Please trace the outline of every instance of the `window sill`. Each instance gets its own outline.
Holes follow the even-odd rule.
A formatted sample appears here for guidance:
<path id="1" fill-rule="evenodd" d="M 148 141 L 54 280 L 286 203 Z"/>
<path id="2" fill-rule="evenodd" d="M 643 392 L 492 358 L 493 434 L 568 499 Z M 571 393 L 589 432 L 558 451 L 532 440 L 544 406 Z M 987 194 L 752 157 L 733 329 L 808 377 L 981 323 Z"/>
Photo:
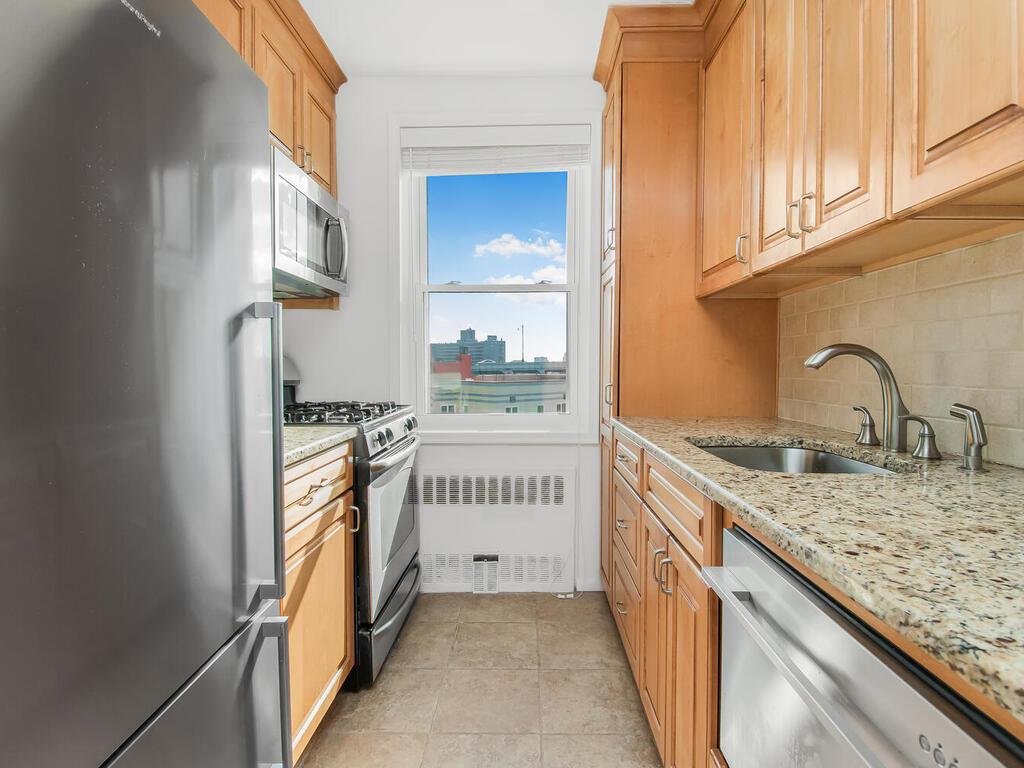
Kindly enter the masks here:
<path id="1" fill-rule="evenodd" d="M 545 429 L 454 429 L 450 430 L 426 429 L 421 428 L 418 432 L 424 445 L 561 445 L 565 446 L 598 445 L 598 435 L 574 431 L 564 431 Z"/>

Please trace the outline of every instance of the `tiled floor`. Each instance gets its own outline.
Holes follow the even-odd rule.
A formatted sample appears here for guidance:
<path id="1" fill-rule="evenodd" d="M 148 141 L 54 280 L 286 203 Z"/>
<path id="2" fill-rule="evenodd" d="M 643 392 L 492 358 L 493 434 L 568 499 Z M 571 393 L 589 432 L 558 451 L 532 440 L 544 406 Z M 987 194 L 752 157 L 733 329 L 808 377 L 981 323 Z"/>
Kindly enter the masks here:
<path id="1" fill-rule="evenodd" d="M 545 594 L 461 595 L 422 595 L 377 683 L 367 691 L 339 696 L 304 756 L 303 768 L 596 768 L 654 768 L 660 765 L 605 597 L 600 593 L 585 593 L 570 601 Z"/>

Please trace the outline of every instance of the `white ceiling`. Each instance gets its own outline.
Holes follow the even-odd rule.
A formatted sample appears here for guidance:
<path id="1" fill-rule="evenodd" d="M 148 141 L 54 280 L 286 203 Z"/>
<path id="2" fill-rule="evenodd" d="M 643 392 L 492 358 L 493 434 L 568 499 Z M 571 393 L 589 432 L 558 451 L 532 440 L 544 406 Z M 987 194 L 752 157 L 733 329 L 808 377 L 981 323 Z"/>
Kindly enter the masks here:
<path id="1" fill-rule="evenodd" d="M 608 4 L 607 0 L 301 0 L 346 74 L 356 76 L 584 76 L 592 74 Z M 615 0 L 615 4 L 674 4 L 663 0 Z"/>

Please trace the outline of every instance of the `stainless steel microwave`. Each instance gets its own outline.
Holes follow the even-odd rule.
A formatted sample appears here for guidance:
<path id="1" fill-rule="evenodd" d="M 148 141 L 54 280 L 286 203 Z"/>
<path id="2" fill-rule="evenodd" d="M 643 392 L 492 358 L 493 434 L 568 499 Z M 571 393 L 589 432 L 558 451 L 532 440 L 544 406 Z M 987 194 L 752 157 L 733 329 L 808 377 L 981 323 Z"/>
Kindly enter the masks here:
<path id="1" fill-rule="evenodd" d="M 321 298 L 348 295 L 349 244 L 347 213 L 332 196 L 280 150 L 273 149 L 274 269 L 274 298 Z"/>

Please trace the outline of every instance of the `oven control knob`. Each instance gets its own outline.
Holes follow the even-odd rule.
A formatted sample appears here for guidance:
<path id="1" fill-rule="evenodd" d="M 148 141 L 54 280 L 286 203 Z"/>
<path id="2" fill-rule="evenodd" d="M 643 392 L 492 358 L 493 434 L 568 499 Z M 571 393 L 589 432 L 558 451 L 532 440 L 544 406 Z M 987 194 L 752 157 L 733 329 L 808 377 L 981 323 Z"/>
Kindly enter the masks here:
<path id="1" fill-rule="evenodd" d="M 419 427 L 418 426 L 418 421 L 417 417 L 411 415 L 410 419 L 412 427 L 413 428 Z"/>
<path id="2" fill-rule="evenodd" d="M 405 420 L 405 428 L 407 432 L 411 432 L 415 427 L 415 421 L 414 417 L 410 417 Z"/>
<path id="3" fill-rule="evenodd" d="M 394 439 L 394 435 L 393 430 L 389 427 L 385 429 L 386 436 L 386 440 L 389 442 L 393 440 Z"/>
<path id="4" fill-rule="evenodd" d="M 383 446 L 387 444 L 388 438 L 384 431 L 378 431 L 375 438 L 379 446 Z"/>

